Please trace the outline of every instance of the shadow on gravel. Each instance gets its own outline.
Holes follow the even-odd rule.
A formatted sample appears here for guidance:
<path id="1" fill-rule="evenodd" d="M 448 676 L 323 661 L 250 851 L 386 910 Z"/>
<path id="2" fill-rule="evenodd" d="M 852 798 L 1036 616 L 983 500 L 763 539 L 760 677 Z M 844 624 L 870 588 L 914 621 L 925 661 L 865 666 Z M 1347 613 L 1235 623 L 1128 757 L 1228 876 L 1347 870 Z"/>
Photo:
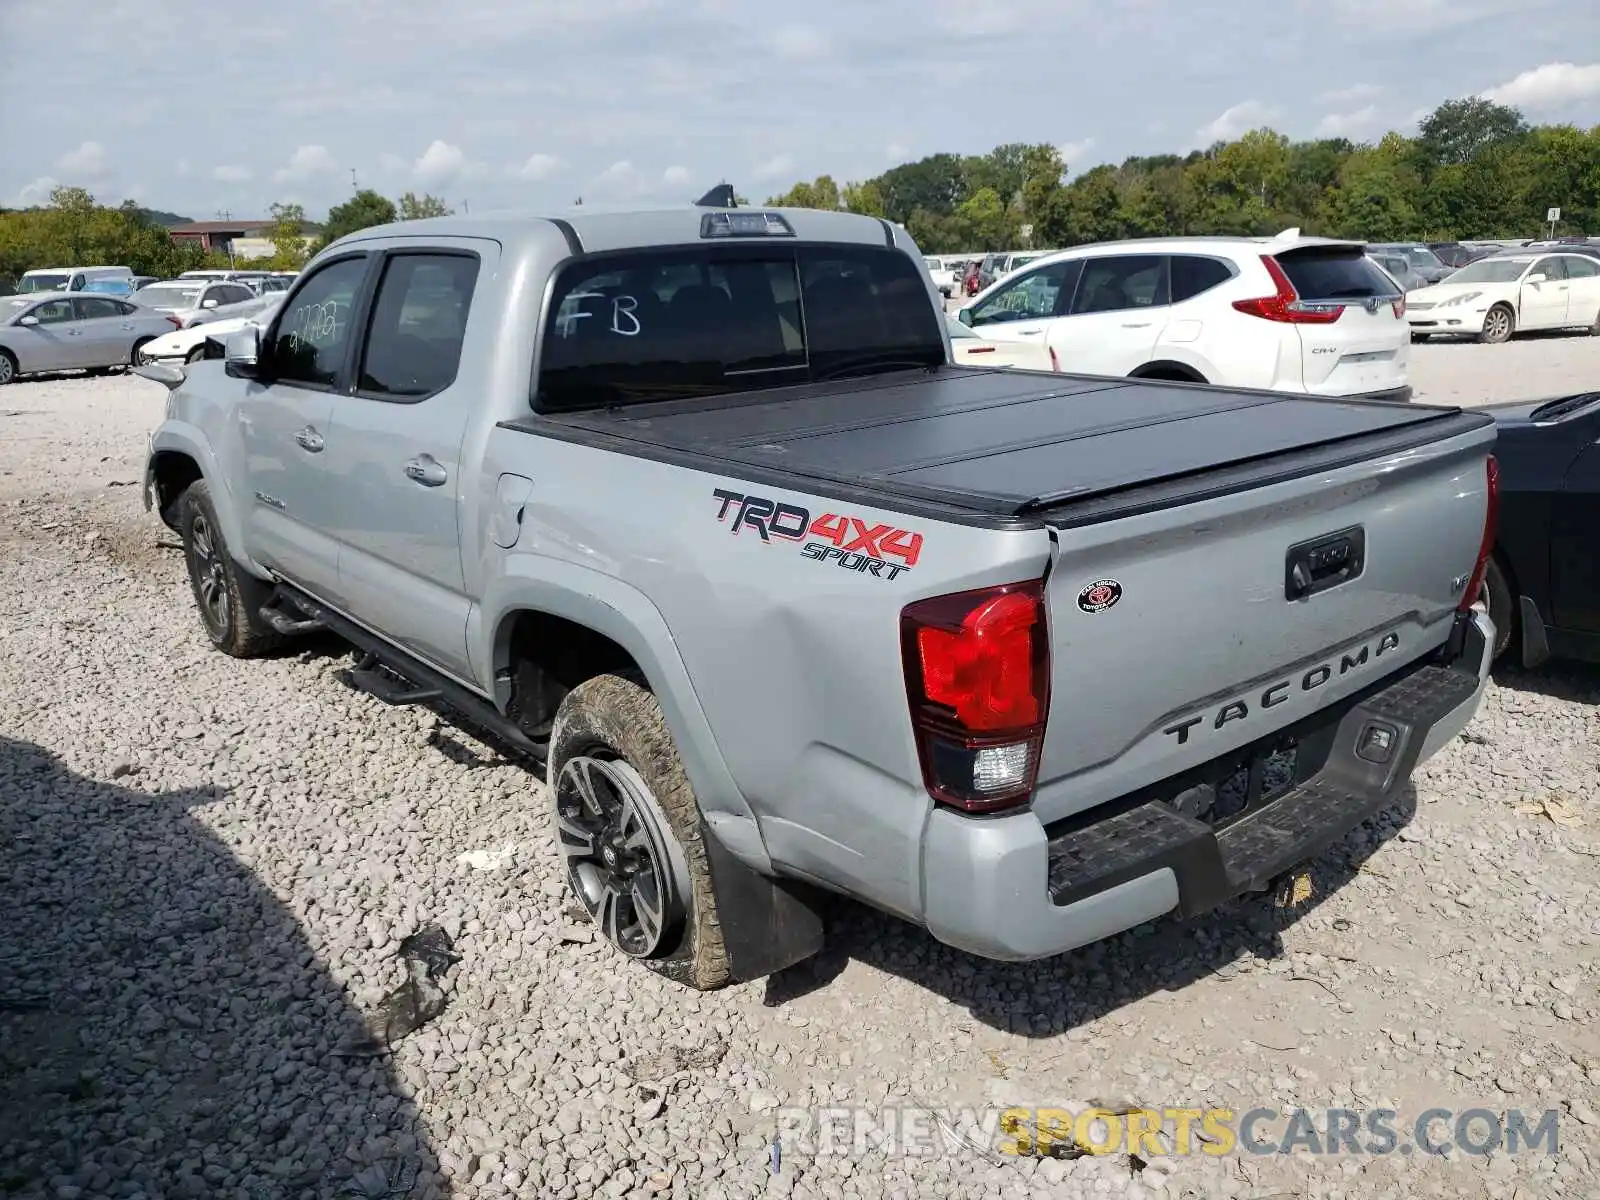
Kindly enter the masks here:
<path id="1" fill-rule="evenodd" d="M 317 960 L 294 917 L 191 812 L 219 797 L 209 789 L 152 795 L 78 776 L 38 746 L 0 736 L 0 1012 L 0 1196 L 238 1197 L 242 1198 L 439 1196 L 436 1163 L 423 1126 L 382 1060 L 345 1060 L 332 1053 L 363 1029 L 361 1015 Z"/>
<path id="2" fill-rule="evenodd" d="M 961 1007 L 985 1024 L 1021 1036 L 1043 1038 L 1059 1035 L 1159 991 L 1173 991 L 1225 969 L 1245 955 L 1268 960 L 1282 955 L 1281 929 L 1305 917 L 1356 876 L 1368 858 L 1409 824 L 1416 811 L 1416 793 L 1409 784 L 1397 803 L 1353 831 L 1310 864 L 1314 895 L 1290 917 L 1275 910 L 1270 894 L 1247 897 L 1186 923 L 1171 916 L 1052 959 L 1020 963 L 988 961 L 945 946 L 915 926 L 846 900 L 830 898 L 826 910 L 828 942 L 820 955 L 768 979 L 765 1003 L 772 1007 L 828 986 L 852 958 L 915 983 Z M 1339 952 L 1358 957 L 1364 930 L 1354 924 L 1340 933 L 1345 945 Z"/>
<path id="3" fill-rule="evenodd" d="M 1530 671 L 1516 666 L 1501 666 L 1494 671 L 1495 682 L 1503 688 L 1546 696 L 1554 699 L 1587 704 L 1600 704 L 1600 665 L 1563 660 L 1547 663 Z"/>

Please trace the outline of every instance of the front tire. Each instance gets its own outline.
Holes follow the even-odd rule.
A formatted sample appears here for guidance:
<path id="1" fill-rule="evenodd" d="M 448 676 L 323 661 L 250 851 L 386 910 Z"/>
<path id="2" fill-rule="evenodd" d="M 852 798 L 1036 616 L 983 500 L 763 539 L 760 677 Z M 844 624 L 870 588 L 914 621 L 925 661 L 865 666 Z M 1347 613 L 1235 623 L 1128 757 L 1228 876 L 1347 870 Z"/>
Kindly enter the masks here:
<path id="1" fill-rule="evenodd" d="M 151 337 L 144 337 L 135 342 L 130 353 L 130 366 L 145 365 L 150 361 L 146 358 L 144 351 L 146 346 L 155 339 Z"/>
<path id="2" fill-rule="evenodd" d="M 238 659 L 258 656 L 276 648 L 282 639 L 260 618 L 259 611 L 267 598 L 268 586 L 241 570 L 228 550 L 206 481 L 193 483 L 177 501 L 178 524 L 193 592 L 207 636 L 216 648 Z"/>
<path id="3" fill-rule="evenodd" d="M 16 358 L 8 350 L 0 349 L 0 386 L 15 382 L 20 374 Z"/>
<path id="4" fill-rule="evenodd" d="M 611 945 L 662 974 L 701 990 L 713 990 L 730 982 L 730 970 L 708 862 L 700 811 L 658 701 L 643 684 L 622 676 L 604 675 L 589 679 L 567 694 L 556 715 L 550 744 L 548 781 L 569 889 Z"/>
<path id="5" fill-rule="evenodd" d="M 1504 304 L 1496 304 L 1486 313 L 1483 326 L 1478 336 L 1479 343 L 1495 344 L 1504 343 L 1510 339 L 1515 329 L 1515 318 L 1510 308 Z"/>

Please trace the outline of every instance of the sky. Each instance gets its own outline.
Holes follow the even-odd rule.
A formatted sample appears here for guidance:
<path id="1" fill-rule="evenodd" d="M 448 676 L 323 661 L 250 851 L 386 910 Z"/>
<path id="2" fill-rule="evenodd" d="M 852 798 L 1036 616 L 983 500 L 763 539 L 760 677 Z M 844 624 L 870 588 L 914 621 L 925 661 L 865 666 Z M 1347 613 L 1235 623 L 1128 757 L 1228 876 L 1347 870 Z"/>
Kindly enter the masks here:
<path id="1" fill-rule="evenodd" d="M 274 201 L 302 203 L 313 220 L 350 195 L 353 181 L 384 193 L 431 192 L 470 212 L 691 200 L 723 178 L 757 201 L 826 172 L 843 184 L 933 152 L 981 153 L 1004 141 L 1057 144 L 1073 172 L 1135 154 L 1185 151 L 1266 124 L 1296 138 L 1333 135 L 1373 141 L 1389 129 L 1413 132 L 1417 119 L 1445 99 L 1480 94 L 1518 106 L 1534 122 L 1600 124 L 1600 5 L 1591 0 L 1185 0 L 810 0 L 803 4 L 718 0 L 283 0 L 245 6 L 206 0 L 93 0 L 79 4 L 0 0 L 0 204 L 40 204 L 58 182 L 200 219 L 262 217 Z"/>

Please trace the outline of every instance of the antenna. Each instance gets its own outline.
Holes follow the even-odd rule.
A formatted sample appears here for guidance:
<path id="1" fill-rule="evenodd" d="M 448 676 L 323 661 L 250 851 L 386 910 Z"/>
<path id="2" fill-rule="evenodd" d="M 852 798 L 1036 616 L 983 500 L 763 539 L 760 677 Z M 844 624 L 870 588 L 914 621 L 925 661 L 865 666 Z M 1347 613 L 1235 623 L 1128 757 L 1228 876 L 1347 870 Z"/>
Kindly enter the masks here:
<path id="1" fill-rule="evenodd" d="M 351 172 L 352 190 L 355 191 L 359 190 L 357 180 L 357 173 L 355 168 L 351 168 Z"/>

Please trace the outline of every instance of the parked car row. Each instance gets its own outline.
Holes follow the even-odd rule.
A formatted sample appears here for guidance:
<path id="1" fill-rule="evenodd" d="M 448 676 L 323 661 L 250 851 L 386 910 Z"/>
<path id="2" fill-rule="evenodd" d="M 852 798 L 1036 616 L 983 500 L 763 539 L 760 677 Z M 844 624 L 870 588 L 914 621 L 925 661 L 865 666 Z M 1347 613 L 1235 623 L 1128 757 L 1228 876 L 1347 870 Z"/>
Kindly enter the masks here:
<path id="1" fill-rule="evenodd" d="M 1333 396 L 1410 397 L 1407 375 L 1410 341 L 1404 292 L 1368 257 L 1362 243 L 1309 237 L 1290 229 L 1274 238 L 1172 238 L 1100 244 L 1047 254 L 981 292 L 959 311 L 958 320 L 996 342 L 1033 342 L 1064 370 L 1079 374 L 1162 379 Z"/>
<path id="2" fill-rule="evenodd" d="M 1516 332 L 1583 327 L 1600 337 L 1600 255 L 1578 246 L 1563 246 L 1555 253 L 1504 251 L 1467 265 L 1441 282 L 1411 293 L 1407 298 L 1407 317 L 1413 337 L 1421 341 L 1436 335 L 1472 337 L 1481 342 L 1505 342 Z"/>
<path id="3" fill-rule="evenodd" d="M 67 273 L 62 283 L 83 282 L 78 290 L 40 291 L 32 288 L 0 300 L 0 385 L 25 375 L 79 369 L 99 373 L 151 360 L 146 349 L 169 334 L 226 322 L 239 322 L 278 305 L 285 294 L 283 290 L 258 292 L 244 281 L 213 277 L 224 273 L 198 273 L 167 281 L 152 280 L 128 294 L 108 289 L 141 277 L 84 273 L 115 268 L 80 268 Z M 178 357 L 187 359 L 194 345 L 204 342 L 203 332 Z"/>

